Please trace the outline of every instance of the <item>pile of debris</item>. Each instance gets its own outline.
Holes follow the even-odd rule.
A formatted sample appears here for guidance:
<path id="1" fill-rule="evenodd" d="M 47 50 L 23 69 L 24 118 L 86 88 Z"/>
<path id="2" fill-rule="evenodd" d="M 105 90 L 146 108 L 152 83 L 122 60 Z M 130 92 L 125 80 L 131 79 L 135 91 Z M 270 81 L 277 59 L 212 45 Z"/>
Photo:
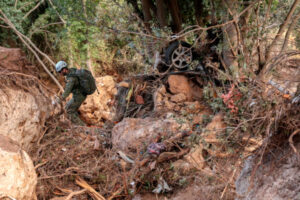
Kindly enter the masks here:
<path id="1" fill-rule="evenodd" d="M 4 166 L 0 171 L 0 198 L 35 199 L 77 199 L 144 199 L 158 197 L 166 197 L 170 199 L 234 199 L 238 193 L 240 199 L 261 199 L 267 190 L 268 198 L 298 198 L 299 187 L 288 187 L 292 185 L 298 185 L 299 180 L 293 178 L 293 174 L 299 174 L 299 170 L 295 167 L 299 161 L 299 105 L 291 104 L 289 100 L 274 92 L 264 92 L 265 85 L 257 81 L 232 82 L 225 87 L 218 88 L 211 84 L 204 86 L 200 76 L 193 74 L 171 74 L 163 76 L 138 76 L 118 84 L 109 76 L 97 78 L 97 85 L 100 92 L 89 96 L 80 111 L 82 117 L 91 127 L 72 126 L 64 115 L 58 116 L 59 112 L 50 104 L 52 93 L 31 70 L 27 70 L 28 63 L 9 56 L 20 52 L 0 48 L 0 51 L 8 52 L 6 61 L 12 60 L 17 66 L 7 63 L 5 68 L 1 65 L 0 91 L 3 95 L 1 97 L 0 127 L 2 131 L 0 137 L 0 162 Z M 264 178 L 266 173 L 286 174 L 287 180 L 282 176 Z M 274 187 L 269 182 L 277 182 Z M 243 160 L 247 161 L 242 169 Z M 287 195 L 279 191 L 288 191 Z"/>

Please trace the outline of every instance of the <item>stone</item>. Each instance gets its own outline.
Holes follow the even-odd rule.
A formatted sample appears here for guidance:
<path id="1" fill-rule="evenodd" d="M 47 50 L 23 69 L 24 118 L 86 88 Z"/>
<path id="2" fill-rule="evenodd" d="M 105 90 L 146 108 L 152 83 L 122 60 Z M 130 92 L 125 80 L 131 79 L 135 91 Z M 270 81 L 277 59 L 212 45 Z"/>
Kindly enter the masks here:
<path id="1" fill-rule="evenodd" d="M 157 89 L 154 93 L 153 97 L 154 103 L 154 110 L 157 111 L 162 110 L 164 106 L 164 98 L 166 94 L 166 89 L 164 85 L 163 85 Z"/>
<path id="2" fill-rule="evenodd" d="M 170 100 L 173 102 L 177 103 L 181 103 L 185 101 L 186 101 L 187 98 L 185 94 L 181 93 L 174 95 L 171 96 Z"/>
<path id="3" fill-rule="evenodd" d="M 184 94 L 186 97 L 186 101 L 199 100 L 203 97 L 203 90 L 198 85 L 187 77 L 183 75 L 170 75 L 168 78 L 168 80 L 169 88 L 172 94 Z"/>
<path id="4" fill-rule="evenodd" d="M 30 144 L 38 139 L 42 133 L 43 128 L 44 124 L 47 119 L 52 113 L 53 107 L 50 100 L 37 90 L 33 90 L 37 88 L 31 87 L 32 93 L 20 89 L 16 89 L 10 88 L 0 89 L 0 126 L 1 134 L 9 137 L 18 143 L 24 150 L 28 150 Z"/>
<path id="5" fill-rule="evenodd" d="M 198 145 L 198 146 L 194 148 L 185 156 L 184 157 L 185 160 L 195 168 L 199 170 L 202 170 L 205 166 L 205 160 L 203 156 L 203 148 L 201 144 Z"/>
<path id="6" fill-rule="evenodd" d="M 103 125 L 103 121 L 109 120 L 109 121 L 113 119 L 115 112 L 113 106 L 111 105 L 115 95 L 117 92 L 116 84 L 113 77 L 111 76 L 103 76 L 105 77 L 100 77 L 96 78 L 96 83 L 100 94 L 96 91 L 91 95 L 89 95 L 85 101 L 81 106 L 79 110 L 81 114 L 82 117 L 87 124 L 97 125 L 99 126 Z"/>
<path id="7" fill-rule="evenodd" d="M 186 96 L 188 101 L 192 100 L 193 95 L 192 94 L 192 90 L 190 86 L 189 81 L 187 77 L 182 75 L 170 75 L 168 78 L 169 88 L 172 94 L 177 94 L 181 93 L 185 95 Z"/>
<path id="8" fill-rule="evenodd" d="M 32 161 L 26 152 L 20 148 L 20 146 L 14 141 L 8 137 L 0 135 L 0 167 L 1 165 L 0 171 L 0 199 L 2 199 L 1 197 L 8 197 L 20 200 L 33 200 L 37 199 L 35 191 L 37 182 L 37 177 L 34 166 Z"/>
<path id="9" fill-rule="evenodd" d="M 204 110 L 197 114 L 193 117 L 193 122 L 191 123 L 196 124 L 200 124 L 204 123 L 204 119 L 209 117 L 211 115 L 211 111 L 209 109 L 205 109 L 207 110 Z"/>
<path id="10" fill-rule="evenodd" d="M 291 150 L 289 145 L 281 146 L 276 145 L 275 150 L 264 156 L 269 158 L 263 160 L 257 169 L 255 169 L 258 161 L 253 155 L 247 158 L 244 163 L 244 166 L 240 174 L 235 183 L 237 196 L 235 200 L 245 200 L 256 199 L 273 200 L 300 199 L 300 178 L 299 159 L 295 153 Z M 299 142 L 296 147 L 299 153 L 300 147 Z M 255 170 L 255 174 L 253 176 L 253 170 Z M 251 182 L 251 177 L 253 177 L 253 182 Z"/>
<path id="11" fill-rule="evenodd" d="M 213 139 L 217 139 L 217 135 L 224 131 L 225 131 L 226 125 L 223 120 L 223 116 L 222 114 L 218 114 L 214 116 L 211 122 L 207 125 L 205 129 L 206 131 L 205 135 L 205 139 L 208 143 L 210 139 L 215 140 Z"/>
<path id="12" fill-rule="evenodd" d="M 175 103 L 168 101 L 168 98 L 164 98 L 164 102 L 165 108 L 167 108 L 169 110 L 174 110 L 174 109 L 176 105 Z"/>
<path id="13" fill-rule="evenodd" d="M 143 119 L 137 118 L 124 118 L 121 122 L 114 126 L 112 133 L 112 143 L 114 148 L 125 151 L 129 149 L 135 149 L 140 147 L 146 143 L 147 145 L 160 134 L 166 132 L 170 132 L 174 133 L 174 135 L 178 132 L 181 127 L 175 120 L 169 119 L 163 119 L 147 118 Z"/>
<path id="14" fill-rule="evenodd" d="M 45 121 L 51 116 L 54 109 L 50 99 L 48 91 L 44 90 L 44 87 L 37 85 L 37 79 L 34 79 L 39 71 L 26 60 L 25 54 L 20 49 L 14 48 L 8 48 L 0 47 L 0 71 L 5 72 L 1 75 L 0 82 L 0 134 L 9 137 L 18 143 L 24 150 L 28 150 L 30 144 L 38 139 L 42 133 Z M 10 73 L 19 72 L 26 75 L 24 75 L 14 78 L 5 74 L 6 71 Z"/>

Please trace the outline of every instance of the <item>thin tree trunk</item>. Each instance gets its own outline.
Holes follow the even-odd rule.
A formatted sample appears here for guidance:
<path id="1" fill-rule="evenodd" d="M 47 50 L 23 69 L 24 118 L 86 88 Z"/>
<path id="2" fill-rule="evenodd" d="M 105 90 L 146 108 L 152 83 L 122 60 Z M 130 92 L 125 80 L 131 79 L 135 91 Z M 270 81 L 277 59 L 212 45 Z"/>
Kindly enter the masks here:
<path id="1" fill-rule="evenodd" d="M 165 3 L 165 0 L 156 0 L 157 8 L 157 15 L 160 26 L 160 27 L 164 27 L 167 26 L 167 20 L 166 20 L 167 18 L 166 17 L 167 11 Z"/>
<path id="2" fill-rule="evenodd" d="M 94 73 L 92 67 L 91 53 L 90 51 L 89 38 L 88 40 L 89 36 L 89 32 L 87 27 L 86 33 L 87 45 L 87 57 L 86 64 L 89 70 L 92 74 L 94 77 Z M 83 9 L 84 13 L 85 21 L 88 21 L 88 19 L 86 5 L 86 0 L 82 0 L 83 5 Z"/>
<path id="3" fill-rule="evenodd" d="M 176 32 L 176 33 L 181 31 L 182 29 L 182 21 L 179 8 L 178 3 L 178 1 L 176 0 L 168 0 L 168 6 L 169 6 L 173 21 L 174 25 L 173 31 Z"/>
<path id="4" fill-rule="evenodd" d="M 295 0 L 285 20 L 281 25 L 276 35 L 276 36 L 267 50 L 266 55 L 266 61 L 267 63 L 270 59 L 270 57 L 271 53 L 276 45 L 276 44 L 284 32 L 287 26 L 291 19 L 293 14 L 297 7 L 297 5 L 300 1 L 300 0 Z"/>
<path id="5" fill-rule="evenodd" d="M 284 43 L 281 50 L 281 53 L 286 50 L 286 49 L 288 45 L 290 36 L 293 30 L 299 21 L 300 15 L 300 11 L 295 17 L 291 23 L 286 33 Z"/>
<path id="6" fill-rule="evenodd" d="M 150 31 L 151 33 L 150 22 L 152 19 L 151 13 L 150 11 L 151 3 L 150 5 L 150 0 L 142 0 L 142 7 L 144 18 L 146 29 L 150 34 Z"/>
<path id="7" fill-rule="evenodd" d="M 194 4 L 195 14 L 196 21 L 199 26 L 204 26 L 206 22 L 205 17 L 206 17 L 204 13 L 203 4 L 203 0 L 194 0 Z"/>
<path id="8" fill-rule="evenodd" d="M 243 53 L 245 58 L 245 61 L 249 67 L 250 64 L 250 53 L 248 49 L 245 44 L 245 42 L 247 39 L 247 33 L 250 29 L 248 25 L 252 11 L 253 11 L 253 9 L 249 9 L 245 14 L 241 16 L 240 24 L 241 28 L 241 41 Z M 249 6 L 251 2 L 248 0 L 244 0 L 244 6 L 245 8 Z"/>
<path id="9" fill-rule="evenodd" d="M 238 76 L 239 71 L 238 67 L 237 56 L 237 47 L 239 39 L 238 34 L 238 32 L 236 28 L 235 23 L 239 23 L 237 22 L 233 23 L 231 23 L 226 25 L 222 28 L 224 39 L 225 44 L 227 44 L 225 48 L 222 53 L 223 53 L 223 57 L 225 65 L 226 65 L 225 68 L 227 68 L 231 67 L 233 74 Z M 234 1 L 226 2 L 229 0 L 223 1 L 224 5 L 228 8 L 228 13 L 234 17 L 236 13 L 235 7 L 236 1 Z"/>

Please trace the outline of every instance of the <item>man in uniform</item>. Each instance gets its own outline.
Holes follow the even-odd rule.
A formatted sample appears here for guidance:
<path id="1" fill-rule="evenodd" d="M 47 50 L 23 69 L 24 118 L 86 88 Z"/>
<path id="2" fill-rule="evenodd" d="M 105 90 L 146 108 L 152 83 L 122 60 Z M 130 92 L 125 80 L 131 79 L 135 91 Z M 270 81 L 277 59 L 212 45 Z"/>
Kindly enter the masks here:
<path id="1" fill-rule="evenodd" d="M 84 126 L 85 124 L 80 118 L 78 112 L 79 106 L 83 103 L 87 96 L 82 90 L 80 86 L 79 80 L 75 75 L 77 69 L 75 68 L 69 68 L 67 67 L 67 63 L 63 61 L 59 61 L 56 65 L 56 71 L 60 74 L 64 76 L 66 76 L 66 85 L 63 94 L 59 97 L 57 98 L 57 102 L 60 102 L 64 100 L 72 93 L 72 99 L 66 104 L 65 108 L 69 118 L 72 122 L 73 123 L 77 125 Z"/>

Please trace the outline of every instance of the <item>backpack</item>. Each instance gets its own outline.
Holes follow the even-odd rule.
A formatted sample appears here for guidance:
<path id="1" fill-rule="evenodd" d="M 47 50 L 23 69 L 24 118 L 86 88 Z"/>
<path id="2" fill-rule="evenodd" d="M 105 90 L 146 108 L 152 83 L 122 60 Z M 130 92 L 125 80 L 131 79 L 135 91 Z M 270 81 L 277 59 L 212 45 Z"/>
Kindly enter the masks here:
<path id="1" fill-rule="evenodd" d="M 78 77 L 80 86 L 83 93 L 87 94 L 85 95 L 90 95 L 94 93 L 95 92 L 97 88 L 95 80 L 90 71 L 85 69 L 77 69 L 74 75 L 72 75 Z"/>

